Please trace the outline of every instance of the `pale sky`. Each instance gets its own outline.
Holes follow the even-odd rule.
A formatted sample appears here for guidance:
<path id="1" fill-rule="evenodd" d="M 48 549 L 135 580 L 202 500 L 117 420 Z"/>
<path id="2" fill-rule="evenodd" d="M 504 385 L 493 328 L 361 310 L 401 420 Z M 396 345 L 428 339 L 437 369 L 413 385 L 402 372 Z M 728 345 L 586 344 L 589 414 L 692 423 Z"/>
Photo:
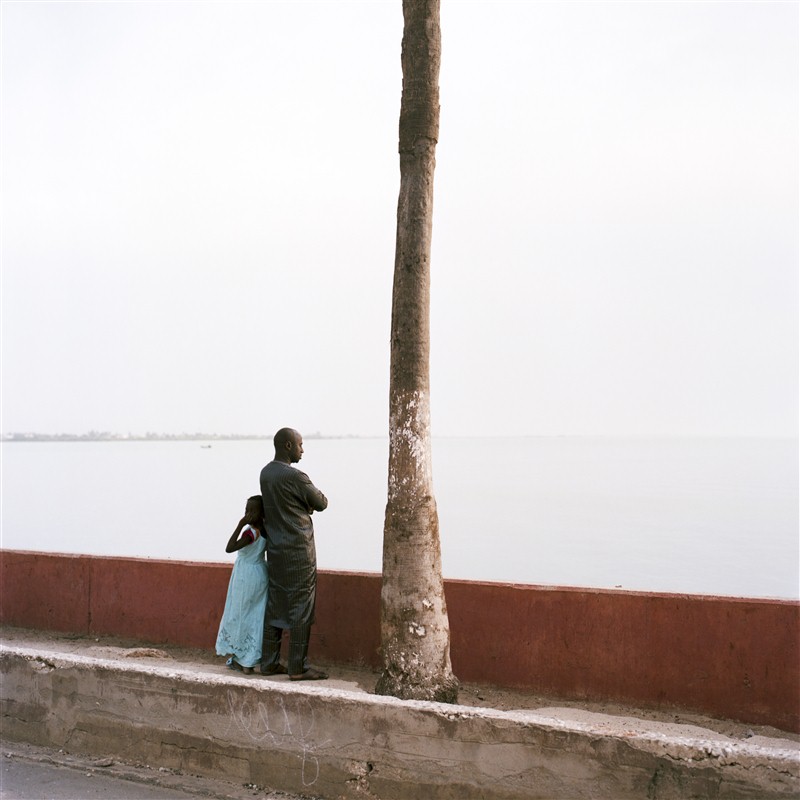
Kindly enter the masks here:
<path id="1" fill-rule="evenodd" d="M 2 431 L 271 433 L 285 424 L 309 433 L 385 435 L 388 425 L 389 326 L 399 171 L 397 137 L 401 84 L 402 2 L 18 2 L 2 1 Z M 437 149 L 432 267 L 432 425 L 434 435 L 797 435 L 798 395 L 798 4 L 794 2 L 442 2 L 441 135 Z"/>

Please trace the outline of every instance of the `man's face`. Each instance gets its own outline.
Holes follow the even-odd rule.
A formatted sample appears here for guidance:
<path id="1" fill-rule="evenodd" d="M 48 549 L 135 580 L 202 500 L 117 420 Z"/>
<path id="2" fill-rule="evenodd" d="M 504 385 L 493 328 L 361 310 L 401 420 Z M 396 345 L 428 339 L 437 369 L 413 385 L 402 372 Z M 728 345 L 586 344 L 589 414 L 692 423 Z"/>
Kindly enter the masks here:
<path id="1" fill-rule="evenodd" d="M 290 459 L 291 463 L 295 463 L 299 462 L 303 454 L 303 442 L 302 437 L 298 433 L 292 441 L 290 451 Z"/>

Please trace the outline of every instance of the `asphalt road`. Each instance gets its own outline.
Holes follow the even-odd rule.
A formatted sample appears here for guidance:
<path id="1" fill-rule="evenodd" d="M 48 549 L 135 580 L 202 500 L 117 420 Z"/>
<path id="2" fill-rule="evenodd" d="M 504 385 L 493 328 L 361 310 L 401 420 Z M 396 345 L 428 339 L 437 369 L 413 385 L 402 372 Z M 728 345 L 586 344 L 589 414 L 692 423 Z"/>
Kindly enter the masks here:
<path id="1" fill-rule="evenodd" d="M 224 800 L 319 800 L 314 798 L 269 790 L 268 788 L 207 779 L 150 766 L 129 764 L 109 759 L 85 757 L 22 743 L 1 741 L 0 746 L 0 800 L 191 800 L 197 798 Z"/>
<path id="2" fill-rule="evenodd" d="M 11 758 L 4 758 L 0 778 L 0 798 L 6 800 L 113 800 L 190 800 L 204 795 L 133 782 L 128 780 L 51 764 L 30 762 Z"/>

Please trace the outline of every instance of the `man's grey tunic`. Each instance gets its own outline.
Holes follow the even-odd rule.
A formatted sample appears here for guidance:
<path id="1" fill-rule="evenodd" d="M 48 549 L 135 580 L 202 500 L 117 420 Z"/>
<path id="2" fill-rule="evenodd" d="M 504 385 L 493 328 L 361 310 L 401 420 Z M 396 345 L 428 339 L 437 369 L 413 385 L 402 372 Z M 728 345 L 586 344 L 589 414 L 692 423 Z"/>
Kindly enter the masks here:
<path id="1" fill-rule="evenodd" d="M 321 511 L 327 507 L 328 500 L 311 482 L 306 474 L 284 462 L 272 461 L 261 470 L 260 481 L 267 533 L 266 544 L 268 559 L 268 595 L 265 624 L 284 629 L 314 623 L 316 579 L 316 556 L 313 525 L 310 514 L 312 510 Z"/>

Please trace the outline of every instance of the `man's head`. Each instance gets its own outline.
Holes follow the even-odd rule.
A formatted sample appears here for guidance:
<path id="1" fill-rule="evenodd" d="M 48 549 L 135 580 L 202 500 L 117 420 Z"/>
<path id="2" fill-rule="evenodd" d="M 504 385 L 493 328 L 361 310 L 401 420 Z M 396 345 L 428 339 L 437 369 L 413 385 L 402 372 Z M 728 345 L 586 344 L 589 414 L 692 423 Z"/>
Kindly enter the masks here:
<path id="1" fill-rule="evenodd" d="M 303 442 L 302 437 L 298 431 L 290 428 L 282 428 L 274 436 L 275 460 L 282 461 L 288 463 L 297 463 L 302 458 L 303 452 Z"/>

